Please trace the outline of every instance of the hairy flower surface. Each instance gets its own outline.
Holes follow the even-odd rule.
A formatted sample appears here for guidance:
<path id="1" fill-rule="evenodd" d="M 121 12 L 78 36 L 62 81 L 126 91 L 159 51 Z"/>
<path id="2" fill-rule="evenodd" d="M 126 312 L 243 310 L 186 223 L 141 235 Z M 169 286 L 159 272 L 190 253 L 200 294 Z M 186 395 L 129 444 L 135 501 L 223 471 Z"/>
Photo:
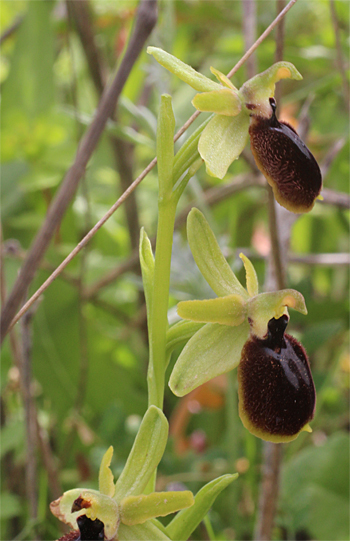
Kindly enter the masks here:
<path id="1" fill-rule="evenodd" d="M 257 275 L 251 262 L 241 253 L 246 272 L 246 290 L 238 281 L 221 252 L 214 235 L 201 212 L 193 208 L 188 216 L 187 229 L 189 244 L 194 258 L 201 272 L 218 297 L 214 299 L 187 301 L 178 303 L 178 313 L 183 319 L 202 324 L 187 342 L 175 365 L 169 381 L 170 388 L 178 396 L 183 396 L 207 381 L 238 366 L 240 389 L 240 415 L 243 423 L 253 434 L 264 439 L 277 442 L 289 441 L 297 436 L 301 430 L 309 430 L 308 424 L 314 415 L 315 393 L 311 373 L 305 351 L 293 337 L 283 334 L 289 320 L 288 306 L 304 314 L 307 312 L 303 296 L 297 291 L 290 289 L 259 294 Z M 187 331 L 180 321 L 178 329 Z M 176 332 L 176 324 L 172 333 Z"/>
<path id="2" fill-rule="evenodd" d="M 294 130 L 288 124 L 278 121 L 275 115 L 275 107 L 272 106 L 276 83 L 282 79 L 288 78 L 299 80 L 303 78 L 291 62 L 279 62 L 249 80 L 238 90 L 224 74 L 211 67 L 211 71 L 220 82 L 214 82 L 171 55 L 156 47 L 148 47 L 148 52 L 163 66 L 199 92 L 191 102 L 199 111 L 215 113 L 204 128 L 198 142 L 198 151 L 205 163 L 209 175 L 222 179 L 233 161 L 238 158 L 250 138 L 252 151 L 257 164 L 273 189 L 276 201 L 292 212 L 301 213 L 310 211 L 319 195 L 322 183 L 320 170 L 315 159 Z"/>

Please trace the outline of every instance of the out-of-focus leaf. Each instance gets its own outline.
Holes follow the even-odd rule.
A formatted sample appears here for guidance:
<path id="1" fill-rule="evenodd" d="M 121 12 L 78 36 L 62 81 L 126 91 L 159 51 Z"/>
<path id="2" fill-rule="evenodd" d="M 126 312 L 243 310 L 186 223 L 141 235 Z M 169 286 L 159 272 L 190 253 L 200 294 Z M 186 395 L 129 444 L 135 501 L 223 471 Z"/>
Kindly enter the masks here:
<path id="1" fill-rule="evenodd" d="M 15 517 L 21 514 L 22 510 L 22 505 L 19 496 L 3 491 L 0 496 L 1 501 L 0 512 L 0 519 L 3 520 Z"/>

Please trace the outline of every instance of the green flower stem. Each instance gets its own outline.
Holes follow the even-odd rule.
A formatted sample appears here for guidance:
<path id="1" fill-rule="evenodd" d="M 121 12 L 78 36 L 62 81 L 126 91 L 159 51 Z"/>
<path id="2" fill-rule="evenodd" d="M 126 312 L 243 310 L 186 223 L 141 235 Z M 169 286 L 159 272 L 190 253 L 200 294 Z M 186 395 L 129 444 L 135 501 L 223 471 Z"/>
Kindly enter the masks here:
<path id="1" fill-rule="evenodd" d="M 170 279 L 170 268 L 174 226 L 177 201 L 175 197 L 159 199 L 159 214 L 157 232 L 157 241 L 155 258 L 154 279 L 153 299 L 151 316 L 150 359 L 148 373 L 149 405 L 155 405 L 161 409 L 163 408 L 164 386 L 164 377 L 166 366 L 166 334 L 168 327 L 168 322 L 167 317 Z"/>

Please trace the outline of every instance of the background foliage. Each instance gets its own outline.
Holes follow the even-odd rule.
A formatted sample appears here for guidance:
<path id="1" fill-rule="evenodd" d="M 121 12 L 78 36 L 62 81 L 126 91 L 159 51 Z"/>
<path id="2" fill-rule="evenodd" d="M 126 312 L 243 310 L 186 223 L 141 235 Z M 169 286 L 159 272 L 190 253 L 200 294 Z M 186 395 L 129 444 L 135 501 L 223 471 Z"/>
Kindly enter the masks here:
<path id="1" fill-rule="evenodd" d="M 151 238 L 156 228 L 157 181 L 154 169 L 136 190 L 137 214 L 129 212 L 129 223 L 124 206 L 114 214 L 89 245 L 45 292 L 32 317 L 32 391 L 42 436 L 52 450 L 53 466 L 48 468 L 39 449 L 32 458 L 36 464 L 36 481 L 30 492 L 37 500 L 36 519 L 31 513 L 25 485 L 26 453 L 26 417 L 16 364 L 9 339 L 3 344 L 1 367 L 1 446 L 2 470 L 1 539 L 50 539 L 59 536 L 59 524 L 49 513 L 48 504 L 55 496 L 52 475 L 64 491 L 76 485 L 94 488 L 101 456 L 111 443 L 115 446 L 114 473 L 120 473 L 147 404 L 146 374 L 147 350 L 145 309 L 138 266 L 135 262 L 135 224 L 143 225 Z M 1 32 L 19 21 L 13 33 L 3 41 L 0 68 L 2 91 L 2 213 L 4 272 L 3 286 L 10 292 L 24 255 L 43 220 L 56 189 L 74 157 L 79 140 L 99 101 L 79 38 L 64 1 L 1 0 Z M 318 394 L 317 410 L 312 435 L 304 434 L 285 447 L 283 475 L 274 539 L 348 539 L 348 496 L 349 365 L 348 346 L 348 272 L 336 256 L 348 250 L 349 212 L 343 206 L 317 203 L 312 213 L 300 217 L 293 224 L 287 285 L 304 293 L 309 313 L 307 317 L 292 312 L 292 330 L 308 350 Z M 237 413 L 235 372 L 180 400 L 167 391 L 164 405 L 173 433 L 159 470 L 159 489 L 182 483 L 195 492 L 207 481 L 222 473 L 239 471 L 240 478 L 222 494 L 209 514 L 214 534 L 201 525 L 193 537 L 197 539 L 252 539 L 256 514 L 261 462 L 261 442 L 243 429 Z M 178 129 L 194 111 L 190 102 L 195 93 L 143 53 L 123 90 L 117 121 L 109 123 L 76 195 L 27 294 L 31 295 L 121 194 L 126 165 L 116 161 L 110 137 L 118 135 L 134 179 L 154 156 L 156 119 L 161 92 L 171 94 Z M 344 59 L 348 59 L 348 2 L 335 1 L 339 27 L 333 27 L 329 0 L 299 0 L 286 17 L 284 59 L 293 62 L 305 79 L 301 82 L 284 82 L 280 116 L 294 124 L 307 104 L 310 124 L 306 142 L 322 165 L 336 142 L 347 136 L 348 118 L 346 88 L 339 65 L 338 35 Z M 244 53 L 241 1 L 159 1 L 159 21 L 149 43 L 165 49 L 208 76 L 211 65 L 226 74 Z M 222 197 L 222 187 L 251 174 L 249 154 L 235 162 L 221 185 L 201 168 L 186 190 L 180 204 L 185 211 L 190 203 L 203 209 L 235 271 L 243 278 L 238 252 L 243 248 L 255 261 L 260 283 L 264 281 L 269 243 L 266 194 L 263 186 L 243 187 L 232 196 Z M 121 56 L 131 28 L 137 3 L 132 0 L 90 1 L 94 33 L 106 73 L 111 75 Z M 175 304 L 180 300 L 211 296 L 190 255 L 182 223 L 175 234 L 171 286 L 170 320 L 175 321 Z M 333 155 L 323 186 L 338 192 L 347 192 L 349 175 L 348 144 Z M 271 34 L 257 50 L 256 61 L 259 72 L 274 62 L 275 40 Z M 276 15 L 275 1 L 257 2 L 258 36 Z M 98 281 L 117 268 L 120 276 L 102 287 Z M 233 78 L 237 87 L 248 77 L 244 65 Z M 15 341 L 22 343 L 22 328 L 17 325 Z M 332 254 L 328 264 L 322 264 L 324 253 Z M 213 205 L 207 196 L 214 193 L 218 198 Z"/>

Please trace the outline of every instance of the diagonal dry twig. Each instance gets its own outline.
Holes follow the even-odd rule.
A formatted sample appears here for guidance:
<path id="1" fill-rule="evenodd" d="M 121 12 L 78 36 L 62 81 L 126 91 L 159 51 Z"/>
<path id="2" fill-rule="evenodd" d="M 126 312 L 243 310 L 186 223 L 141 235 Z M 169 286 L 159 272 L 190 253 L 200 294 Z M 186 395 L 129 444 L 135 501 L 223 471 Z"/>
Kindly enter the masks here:
<path id="1" fill-rule="evenodd" d="M 10 326 L 12 320 L 28 286 L 31 283 L 41 259 L 49 245 L 53 235 L 72 199 L 89 160 L 98 143 L 108 119 L 115 108 L 117 101 L 132 68 L 153 28 L 157 19 L 157 9 L 156 0 L 141 0 L 136 18 L 134 30 L 126 51 L 116 75 L 111 85 L 103 94 L 94 118 L 83 138 L 79 147 L 73 164 L 67 173 L 51 206 L 44 222 L 32 245 L 25 262 L 3 309 L 1 321 L 1 340 L 2 342 Z"/>
<path id="2" fill-rule="evenodd" d="M 9 321 L 9 313 L 14 314 L 20 301 L 16 302 L 15 307 L 10 311 L 10 306 L 5 306 L 6 310 L 6 319 L 1 328 L 2 332 L 1 341 L 2 341 L 7 331 L 14 326 L 17 322 L 35 301 L 55 279 L 71 260 L 79 253 L 95 234 L 122 204 L 127 199 L 129 195 L 154 167 L 158 161 L 155 157 L 144 170 L 102 218 L 96 224 L 52 274 L 32 296 L 12 320 Z M 283 18 L 298 0 L 290 0 L 286 7 L 279 14 L 248 51 L 243 56 L 240 60 L 228 74 L 229 78 L 237 71 Z M 197 110 L 180 129 L 174 138 L 176 142 L 200 114 Z M 34 275 L 35 269 L 31 276 L 31 279 Z"/>

